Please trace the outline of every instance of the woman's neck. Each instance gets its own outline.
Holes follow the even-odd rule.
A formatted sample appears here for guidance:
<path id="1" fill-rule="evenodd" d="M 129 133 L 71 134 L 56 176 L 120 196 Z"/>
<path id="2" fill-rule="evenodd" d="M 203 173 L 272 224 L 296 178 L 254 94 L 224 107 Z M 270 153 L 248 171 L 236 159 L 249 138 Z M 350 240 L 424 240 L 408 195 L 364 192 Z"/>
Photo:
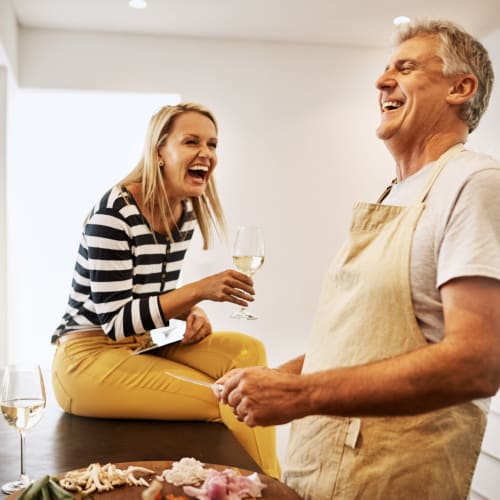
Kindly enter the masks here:
<path id="1" fill-rule="evenodd" d="M 142 193 L 142 187 L 140 183 L 132 183 L 125 186 L 127 190 L 133 197 L 142 215 L 153 230 L 160 234 L 166 234 L 165 228 L 159 210 L 155 207 L 152 212 L 146 208 Z M 182 216 L 183 210 L 182 200 L 174 204 L 170 203 L 170 212 L 166 214 L 168 227 L 171 233 L 177 228 Z"/>

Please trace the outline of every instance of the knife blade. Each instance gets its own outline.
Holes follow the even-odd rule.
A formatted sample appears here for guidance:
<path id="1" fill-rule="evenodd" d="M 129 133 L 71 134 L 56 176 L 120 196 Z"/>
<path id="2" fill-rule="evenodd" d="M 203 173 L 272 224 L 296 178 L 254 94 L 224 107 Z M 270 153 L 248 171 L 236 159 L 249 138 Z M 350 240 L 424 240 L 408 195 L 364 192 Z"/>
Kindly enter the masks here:
<path id="1" fill-rule="evenodd" d="M 183 381 L 206 387 L 211 389 L 218 393 L 221 392 L 224 386 L 221 384 L 212 383 L 196 379 L 182 375 L 177 374 L 167 371 L 165 371 L 166 374 L 173 377 Z"/>

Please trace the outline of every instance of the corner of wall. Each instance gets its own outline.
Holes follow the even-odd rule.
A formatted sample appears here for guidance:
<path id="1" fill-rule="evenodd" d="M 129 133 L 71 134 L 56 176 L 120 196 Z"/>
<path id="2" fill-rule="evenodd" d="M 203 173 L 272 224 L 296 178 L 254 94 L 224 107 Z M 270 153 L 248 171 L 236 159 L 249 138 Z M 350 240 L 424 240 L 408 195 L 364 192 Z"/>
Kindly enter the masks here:
<path id="1" fill-rule="evenodd" d="M 0 0 L 0 66 L 5 66 L 10 70 L 17 82 L 18 72 L 18 23 L 10 0 Z"/>

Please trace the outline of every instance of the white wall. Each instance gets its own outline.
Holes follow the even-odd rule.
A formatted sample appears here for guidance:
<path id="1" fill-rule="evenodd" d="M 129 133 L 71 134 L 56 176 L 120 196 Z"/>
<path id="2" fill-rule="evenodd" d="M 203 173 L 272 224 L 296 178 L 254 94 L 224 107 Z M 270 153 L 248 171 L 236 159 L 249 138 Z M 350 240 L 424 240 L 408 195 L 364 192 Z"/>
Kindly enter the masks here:
<path id="1" fill-rule="evenodd" d="M 357 197 L 373 199 L 393 175 L 390 158 L 373 133 L 377 122 L 375 80 L 386 59 L 381 51 L 342 49 L 328 46 L 239 42 L 20 30 L 20 85 L 25 89 L 74 89 L 179 93 L 184 100 L 196 100 L 214 109 L 220 123 L 219 167 L 216 174 L 229 225 L 229 240 L 237 223 L 254 223 L 263 225 L 267 242 L 266 263 L 256 277 L 257 298 L 254 308 L 261 319 L 245 323 L 227 318 L 235 307 L 224 304 L 205 304 L 217 329 L 240 329 L 265 341 L 271 366 L 303 353 L 325 268 L 344 236 L 352 203 Z M 68 94 L 62 94 L 63 109 L 31 107 L 19 127 L 22 146 L 17 146 L 17 162 L 11 164 L 12 176 L 10 182 L 14 191 L 29 196 L 29 209 L 25 196 L 14 197 L 9 215 L 12 286 L 9 291 L 11 355 L 26 354 L 25 343 L 44 364 L 50 363 L 52 350 L 47 341 L 64 310 L 81 220 L 100 193 L 132 166 L 119 158 L 108 158 L 98 147 L 119 152 L 128 142 L 112 129 L 98 141 L 92 131 L 94 124 L 107 120 L 105 108 L 88 96 L 87 113 L 72 113 Z M 211 252 L 201 252 L 201 243 L 196 240 L 188 254 L 183 280 L 188 281 L 231 266 L 229 246 L 220 241 Z M 117 118 L 142 140 L 146 120 L 132 124 L 126 105 Z M 280 427 L 279 454 L 284 452 L 288 427 Z M 30 237 L 28 245 L 16 237 L 14 231 L 27 231 Z"/>
<path id="2" fill-rule="evenodd" d="M 6 151 L 7 141 L 7 114 L 8 74 L 6 66 L 0 65 L 0 237 L 6 234 L 6 210 L 7 204 L 6 200 L 7 192 L 6 186 L 7 170 L 7 155 Z M 6 278 L 7 270 L 7 261 L 6 248 L 5 244 L 0 243 L 0 367 L 4 366 L 7 362 L 6 343 L 7 330 L 6 326 L 7 310 L 6 302 L 7 292 L 7 282 Z"/>
<path id="3" fill-rule="evenodd" d="M 7 162 L 7 112 L 10 90 L 15 84 L 14 80 L 17 73 L 17 23 L 9 0 L 0 0 L 0 368 L 7 362 L 7 319 L 8 311 L 6 306 L 7 286 L 7 258 L 5 241 L 6 229 L 6 202 L 7 194 L 6 190 Z"/>
<path id="4" fill-rule="evenodd" d="M 490 415 L 481 453 L 473 482 L 472 500 L 486 498 L 493 500 L 500 500 L 499 484 L 500 470 L 500 392 L 493 401 L 490 410 Z M 498 132 L 500 113 L 500 30 L 493 33 L 482 41 L 488 49 L 496 72 L 497 80 L 491 98 L 489 107 L 481 121 L 477 131 L 473 133 L 467 146 L 473 149 L 486 152 L 497 158 L 500 158 L 500 142 L 498 138 Z"/>
<path id="5" fill-rule="evenodd" d="M 256 322 L 243 324 L 227 318 L 233 307 L 223 304 L 206 304 L 218 329 L 242 329 L 266 341 L 272 365 L 304 351 L 309 326 L 326 264 L 342 240 L 349 217 L 350 205 L 357 196 L 373 198 L 393 173 L 387 153 L 373 136 L 377 118 L 374 80 L 385 63 L 385 55 L 376 51 L 339 49 L 325 46 L 230 42 L 21 30 L 20 47 L 20 82 L 23 87 L 65 88 L 177 92 L 184 98 L 199 101 L 213 108 L 220 122 L 220 156 L 217 178 L 228 218 L 230 238 L 235 225 L 250 222 L 263 225 L 267 238 L 266 263 L 256 278 L 257 296 L 255 311 L 262 317 Z M 80 210 L 82 214 L 94 203 L 98 189 L 91 193 L 89 185 L 103 188 L 130 169 L 130 164 L 113 166 L 114 175 L 103 178 L 102 172 L 112 172 L 93 142 L 79 137 L 72 158 L 61 155 L 61 148 L 75 139 L 60 134 L 76 125 L 65 122 L 58 130 L 52 122 L 48 138 L 36 138 L 45 129 L 45 117 L 35 112 L 24 126 L 35 132 L 36 147 L 24 149 L 21 163 L 12 167 L 22 171 L 23 186 L 35 206 L 50 209 L 52 229 L 44 229 L 38 251 L 44 262 L 43 272 L 53 275 L 51 289 L 67 291 L 70 276 L 58 277 L 64 251 L 76 246 L 75 234 L 82 219 L 68 220 L 69 212 L 55 207 L 54 193 L 63 207 L 72 205 L 76 183 L 81 194 L 88 190 L 88 200 Z M 207 254 L 197 242 L 190 251 L 184 279 L 189 280 L 232 266 L 228 246 L 220 244 Z M 37 353 L 47 352 L 47 338 L 62 312 L 61 294 L 43 293 L 50 303 L 38 319 Z M 11 300 L 21 306 L 12 309 L 11 334 L 18 338 L 29 334 L 20 327 L 26 304 L 35 304 L 41 291 L 35 287 L 26 290 L 25 281 L 18 281 L 21 288 L 11 290 Z M 50 168 L 50 182 L 28 189 L 23 179 Z M 110 151 L 122 147 L 121 139 L 111 132 L 106 138 Z M 11 217 L 20 221 L 28 222 L 31 215 L 12 210 Z M 68 235 L 55 248 L 52 242 L 62 227 Z M 86 166 L 75 169 L 76 157 L 85 152 Z M 97 104 L 93 113 L 95 121 L 104 120 L 103 111 Z M 144 122 L 134 125 L 134 133 L 143 137 Z M 19 248 L 12 256 L 19 262 L 25 257 Z M 124 108 L 119 119 L 126 124 L 130 118 Z M 58 112 L 55 108 L 50 113 L 53 119 Z"/>

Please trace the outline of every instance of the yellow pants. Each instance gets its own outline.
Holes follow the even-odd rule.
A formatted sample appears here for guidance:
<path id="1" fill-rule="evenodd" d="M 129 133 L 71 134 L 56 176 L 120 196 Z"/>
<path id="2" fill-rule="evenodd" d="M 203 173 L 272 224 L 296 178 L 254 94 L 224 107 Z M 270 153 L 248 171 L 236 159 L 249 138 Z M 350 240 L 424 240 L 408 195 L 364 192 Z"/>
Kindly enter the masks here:
<path id="1" fill-rule="evenodd" d="M 63 410 L 69 413 L 81 416 L 107 418 L 222 421 L 233 433 L 236 438 L 266 474 L 276 478 L 280 478 L 280 468 L 276 453 L 276 439 L 274 427 L 249 427 L 235 418 L 230 407 L 219 403 L 210 389 L 176 379 L 165 374 L 165 370 L 206 381 L 212 382 L 234 367 L 265 366 L 267 362 L 265 348 L 260 341 L 244 334 L 229 332 L 220 332 L 210 335 L 197 344 L 185 345 L 176 344 L 156 350 L 153 354 L 131 355 L 132 351 L 140 345 L 135 337 L 116 342 L 104 336 L 69 340 L 57 347 L 52 368 L 52 380 L 56 399 Z"/>

